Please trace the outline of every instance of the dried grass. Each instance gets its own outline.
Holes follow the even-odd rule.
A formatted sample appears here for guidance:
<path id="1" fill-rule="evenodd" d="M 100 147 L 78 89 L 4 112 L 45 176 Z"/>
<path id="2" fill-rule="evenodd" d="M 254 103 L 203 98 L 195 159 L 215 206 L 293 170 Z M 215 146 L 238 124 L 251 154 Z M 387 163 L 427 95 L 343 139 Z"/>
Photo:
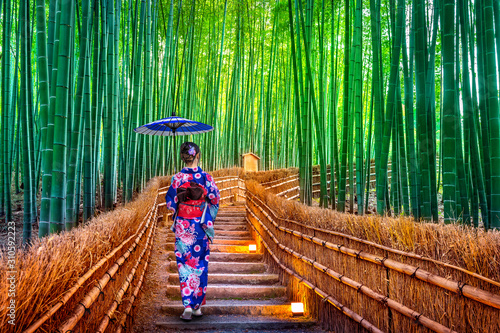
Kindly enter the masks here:
<path id="1" fill-rule="evenodd" d="M 253 180 L 259 183 L 265 183 L 282 179 L 294 175 L 298 175 L 298 168 L 289 168 L 287 169 L 280 169 L 271 171 L 267 171 L 251 172 L 246 173 L 245 178 L 247 180 Z"/>
<path id="2" fill-rule="evenodd" d="M 332 296 L 366 320 L 384 331 L 405 332 L 426 332 L 430 330 L 421 326 L 417 318 L 410 318 L 386 306 L 380 301 L 360 292 L 355 285 L 362 285 L 422 315 L 422 320 L 433 321 L 459 332 L 500 332 L 500 313 L 498 309 L 453 292 L 410 275 L 420 269 L 444 278 L 453 286 L 466 284 L 496 295 L 500 294 L 499 282 L 491 282 L 463 271 L 464 269 L 500 282 L 500 233 L 496 231 L 485 231 L 459 225 L 443 225 L 419 223 L 407 217 L 394 218 L 374 216 L 360 216 L 307 206 L 278 197 L 255 181 L 246 181 L 247 190 L 253 194 L 247 202 L 250 212 L 247 216 L 256 229 L 252 234 L 261 237 L 269 244 L 281 263 L 325 293 Z M 268 263 L 288 288 L 287 293 L 291 299 L 304 301 L 314 317 L 318 318 L 324 328 L 342 331 L 361 331 L 359 326 L 341 315 L 330 305 L 320 301 L 321 297 L 298 284 L 283 272 L 272 258 L 265 256 Z M 412 266 L 417 269 L 404 273 L 384 267 L 380 261 L 372 262 L 339 252 L 338 247 L 328 248 L 308 240 L 312 235 L 320 240 L 340 245 L 353 250 L 357 253 L 370 254 Z M 326 267 L 346 278 L 341 281 L 327 275 L 322 269 L 312 268 L 309 260 L 315 260 L 322 267 Z M 266 214 L 271 210 L 279 217 L 275 222 L 293 232 L 284 232 L 268 220 L 272 215 Z M 275 245 L 267 232 L 268 228 L 281 245 Z M 264 223 L 265 228 L 256 223 L 254 214 Z M 348 286 L 344 282 L 347 278 L 357 282 Z M 259 207 L 259 199 L 264 202 L 262 212 Z M 295 251 L 293 256 L 289 250 L 283 250 L 282 246 Z M 443 263 L 454 265 L 461 268 L 450 267 Z M 430 258 L 437 261 L 430 261 L 419 256 Z M 417 254 L 405 254 L 394 250 Z M 298 237 L 303 232 L 304 238 Z"/>
<path id="3" fill-rule="evenodd" d="M 397 218 L 374 216 L 361 216 L 337 212 L 332 210 L 306 206 L 296 201 L 288 201 L 273 195 L 267 191 L 255 181 L 247 181 L 247 189 L 255 194 L 276 211 L 281 218 L 290 219 L 311 226 L 343 233 L 396 249 L 417 254 L 447 263 L 461 267 L 494 280 L 500 282 L 500 232 L 496 230 L 487 231 L 462 225 L 445 225 L 415 222 L 412 218 L 406 217 Z"/>
<path id="4" fill-rule="evenodd" d="M 151 207 L 157 194 L 158 188 L 169 181 L 164 177 L 151 179 L 143 192 L 139 194 L 135 200 L 115 210 L 98 216 L 87 223 L 69 232 L 65 232 L 40 239 L 34 239 L 31 246 L 17 251 L 15 269 L 17 273 L 16 290 L 16 323 L 15 328 L 8 324 L 7 310 L 5 305 L 0 310 L 0 326 L 16 332 L 26 328 L 52 306 L 57 302 L 61 295 L 74 285 L 77 279 L 114 248 L 133 234 Z M 7 256 L 3 251 L 0 255 L 0 304 L 8 304 L 8 287 L 6 278 L 7 272 Z M 73 308 L 74 302 L 83 293 L 77 293 L 73 299 L 73 304 L 69 303 L 58 312 L 54 317 L 60 318 Z M 88 288 L 110 265 L 105 265 L 101 270 L 97 271 L 82 289 Z"/>

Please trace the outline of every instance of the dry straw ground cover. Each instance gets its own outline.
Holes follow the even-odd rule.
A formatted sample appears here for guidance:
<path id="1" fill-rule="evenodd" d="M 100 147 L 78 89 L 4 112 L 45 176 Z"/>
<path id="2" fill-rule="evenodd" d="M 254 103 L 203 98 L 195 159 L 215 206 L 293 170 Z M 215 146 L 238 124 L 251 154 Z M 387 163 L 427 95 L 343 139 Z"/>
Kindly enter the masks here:
<path id="1" fill-rule="evenodd" d="M 270 194 L 256 182 L 248 181 L 247 189 L 258 195 L 282 217 L 303 223 L 309 226 L 340 232 L 396 249 L 417 254 L 464 268 L 494 280 L 500 282 L 500 232 L 496 230 L 487 231 L 462 225 L 446 225 L 427 223 L 419 223 L 408 217 L 391 218 L 371 215 L 361 216 L 313 207 L 304 206 L 297 201 L 288 201 Z"/>
<path id="2" fill-rule="evenodd" d="M 28 326 L 55 304 L 65 292 L 75 284 L 79 277 L 85 274 L 89 269 L 126 239 L 134 234 L 155 201 L 158 188 L 162 186 L 165 180 L 156 178 L 150 181 L 144 191 L 138 195 L 134 201 L 112 211 L 99 216 L 84 225 L 73 230 L 41 239 L 35 239 L 30 247 L 18 250 L 16 257 L 16 265 L 15 269 L 17 273 L 16 290 L 16 324 L 14 329 L 8 322 L 6 305 L 0 308 L 0 326 L 3 331 L 20 331 Z M 54 315 L 50 323 L 51 327 L 68 315 L 78 301 L 93 284 L 114 262 L 117 257 L 112 259 L 92 276 L 75 296 Z M 0 304 L 7 304 L 6 259 L 5 252 L 0 252 Z"/>
<path id="3" fill-rule="evenodd" d="M 263 221 L 283 245 L 298 253 L 298 257 L 290 255 L 276 248 L 283 263 L 320 289 L 337 298 L 340 302 L 380 328 L 397 332 L 415 332 L 426 331 L 416 322 L 424 317 L 457 331 L 481 332 L 486 331 L 500 331 L 500 313 L 498 309 L 461 295 L 459 288 L 468 285 L 489 292 L 497 302 L 500 294 L 500 233 L 496 231 L 485 231 L 457 225 L 442 225 L 418 223 L 407 217 L 395 218 L 351 215 L 323 209 L 305 206 L 295 201 L 288 201 L 274 195 L 254 181 L 246 181 L 248 191 L 256 195 L 255 201 L 250 193 L 247 203 L 249 209 Z M 338 273 L 340 277 L 351 278 L 364 288 L 369 288 L 397 303 L 416 311 L 417 318 L 409 318 L 396 311 L 390 311 L 381 300 L 373 300 L 337 279 L 333 279 L 325 272 L 316 269 L 300 258 L 310 258 Z M 281 274 L 283 282 L 289 286 L 290 296 L 296 298 L 295 292 L 307 295 L 306 300 L 323 317 L 329 310 L 315 301 L 314 294 L 305 292 L 285 275 Z M 414 267 L 409 273 L 384 268 L 380 261 L 375 263 L 361 259 L 370 253 L 382 259 L 386 258 L 400 263 L 399 266 Z M 340 248 L 326 248 L 307 239 L 311 236 L 341 246 L 343 251 L 350 249 L 364 252 L 359 258 L 340 252 Z M 420 280 L 424 271 L 443 278 L 452 288 L 447 290 L 442 287 Z M 275 212 L 277 217 L 271 218 L 281 226 L 296 231 L 295 233 L 283 233 L 267 221 Z M 325 327 L 338 329 L 347 323 L 342 319 L 340 327 L 326 318 Z M 410 273 L 419 271 L 417 279 Z M 474 276 L 471 271 L 485 277 Z M 443 263 L 461 267 L 455 268 Z M 262 212 L 258 206 L 265 207 Z M 307 238 L 299 237 L 303 233 Z"/>

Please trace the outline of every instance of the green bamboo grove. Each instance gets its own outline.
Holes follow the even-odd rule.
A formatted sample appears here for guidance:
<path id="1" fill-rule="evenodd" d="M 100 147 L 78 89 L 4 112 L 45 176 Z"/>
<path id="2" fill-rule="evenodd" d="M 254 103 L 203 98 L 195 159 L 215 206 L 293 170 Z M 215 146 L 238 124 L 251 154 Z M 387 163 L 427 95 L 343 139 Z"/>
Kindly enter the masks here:
<path id="1" fill-rule="evenodd" d="M 311 205 L 316 197 L 320 206 L 346 212 L 409 215 L 428 221 L 466 224 L 487 228 L 500 228 L 500 111 L 499 107 L 500 49 L 500 3 L 494 0 L 289 0 L 273 1 L 129 0 L 35 0 L 23 1 L 1 0 L 0 5 L 1 21 L 0 212 L 1 222 L 13 220 L 13 197 L 23 191 L 24 238 L 27 243 L 36 224 L 39 237 L 73 228 L 103 210 L 109 210 L 120 201 L 129 202 L 151 177 L 174 172 L 172 137 L 143 136 L 132 131 L 138 126 L 173 114 L 212 125 L 217 130 L 194 137 L 180 137 L 176 141 L 195 140 L 203 147 L 202 165 L 209 170 L 240 165 L 240 154 L 252 151 L 261 157 L 261 169 L 299 167 L 300 201 Z M 313 165 L 319 165 L 319 195 L 313 195 Z"/>

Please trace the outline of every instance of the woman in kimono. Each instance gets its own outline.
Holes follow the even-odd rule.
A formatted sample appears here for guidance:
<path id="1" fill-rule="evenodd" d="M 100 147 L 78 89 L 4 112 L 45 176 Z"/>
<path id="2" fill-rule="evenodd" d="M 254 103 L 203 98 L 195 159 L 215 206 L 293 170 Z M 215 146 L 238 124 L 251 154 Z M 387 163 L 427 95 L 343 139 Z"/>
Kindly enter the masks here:
<path id="1" fill-rule="evenodd" d="M 178 268 L 182 300 L 185 309 L 180 319 L 188 321 L 194 316 L 198 317 L 203 316 L 200 307 L 205 304 L 205 298 L 207 283 L 209 256 L 209 242 L 212 242 L 214 235 L 214 222 L 218 209 L 220 196 L 219 191 L 211 175 L 203 171 L 198 165 L 200 157 L 200 148 L 192 142 L 184 142 L 180 148 L 180 155 L 186 166 L 172 178 L 170 187 L 166 195 L 166 202 L 167 208 L 174 212 L 174 222 L 172 228 L 176 238 L 175 245 L 175 254 Z"/>

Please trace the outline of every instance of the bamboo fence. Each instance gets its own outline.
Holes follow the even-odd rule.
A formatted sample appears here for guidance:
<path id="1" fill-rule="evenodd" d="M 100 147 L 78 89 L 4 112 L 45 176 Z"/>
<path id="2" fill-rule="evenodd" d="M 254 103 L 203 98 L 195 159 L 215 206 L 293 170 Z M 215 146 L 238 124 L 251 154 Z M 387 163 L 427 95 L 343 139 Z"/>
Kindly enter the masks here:
<path id="1" fill-rule="evenodd" d="M 265 188 L 247 183 L 247 217 L 252 227 L 254 237 L 262 241 L 269 264 L 276 269 L 292 300 L 304 301 L 311 314 L 319 318 L 325 328 L 341 331 L 358 331 L 360 326 L 371 332 L 373 328 L 363 326 L 365 322 L 383 331 L 392 332 L 500 332 L 500 282 L 454 265 L 413 253 L 406 252 L 343 233 L 311 226 L 307 221 L 307 211 L 299 212 L 299 204 L 294 202 L 296 211 L 279 208 L 287 202 L 276 197 L 268 187 L 280 188 L 280 184 L 275 178 L 272 183 L 267 183 Z M 281 184 L 290 183 L 290 176 L 283 175 Z M 357 319 L 344 313 L 345 307 L 355 314 Z M 332 312 L 327 303 L 340 311 Z M 344 213 L 343 218 L 350 216 Z"/>
<path id="2" fill-rule="evenodd" d="M 241 169 L 225 169 L 212 172 L 221 194 L 221 206 L 245 198 L 252 233 L 265 254 L 265 259 L 287 287 L 290 299 L 304 302 L 308 313 L 320 320 L 325 329 L 348 332 L 366 331 L 375 332 L 500 332 L 500 290 L 498 260 L 486 265 L 481 260 L 480 243 L 466 240 L 472 237 L 468 231 L 453 226 L 431 228 L 411 222 L 412 230 L 406 220 L 394 219 L 390 226 L 395 234 L 414 233 L 423 228 L 437 240 L 450 235 L 461 235 L 459 241 L 450 245 L 443 239 L 432 246 L 417 244 L 423 255 L 388 246 L 383 240 L 384 230 L 374 228 L 374 223 L 383 224 L 385 220 L 372 220 L 347 214 L 338 214 L 328 210 L 317 210 L 280 198 L 277 194 L 294 187 L 294 169 L 245 174 Z M 31 248 L 18 254 L 16 269 L 23 274 L 18 282 L 22 302 L 18 309 L 19 324 L 12 328 L 2 321 L 2 331 L 11 332 L 119 332 L 132 330 L 134 305 L 145 278 L 157 224 L 166 214 L 165 196 L 171 177 L 158 177 L 130 204 L 100 216 L 81 228 L 35 242 Z M 442 261 L 450 246 L 465 248 L 464 256 L 469 256 L 476 266 L 473 273 L 467 266 Z M 320 218 L 329 220 L 332 226 L 346 224 L 351 232 L 331 230 L 321 227 Z M 496 249 L 500 244 L 500 237 L 492 232 L 482 234 L 491 244 L 484 244 Z M 396 237 L 393 244 L 408 244 L 404 237 Z M 377 234 L 378 242 L 362 238 L 373 233 Z M 256 184 L 255 180 L 261 181 L 268 189 Z M 359 238 L 355 231 L 366 230 Z M 0 270 L 1 278 L 5 277 L 5 270 Z M 488 271 L 487 277 L 478 273 Z M 3 283 L 0 290 L 7 288 Z"/>

